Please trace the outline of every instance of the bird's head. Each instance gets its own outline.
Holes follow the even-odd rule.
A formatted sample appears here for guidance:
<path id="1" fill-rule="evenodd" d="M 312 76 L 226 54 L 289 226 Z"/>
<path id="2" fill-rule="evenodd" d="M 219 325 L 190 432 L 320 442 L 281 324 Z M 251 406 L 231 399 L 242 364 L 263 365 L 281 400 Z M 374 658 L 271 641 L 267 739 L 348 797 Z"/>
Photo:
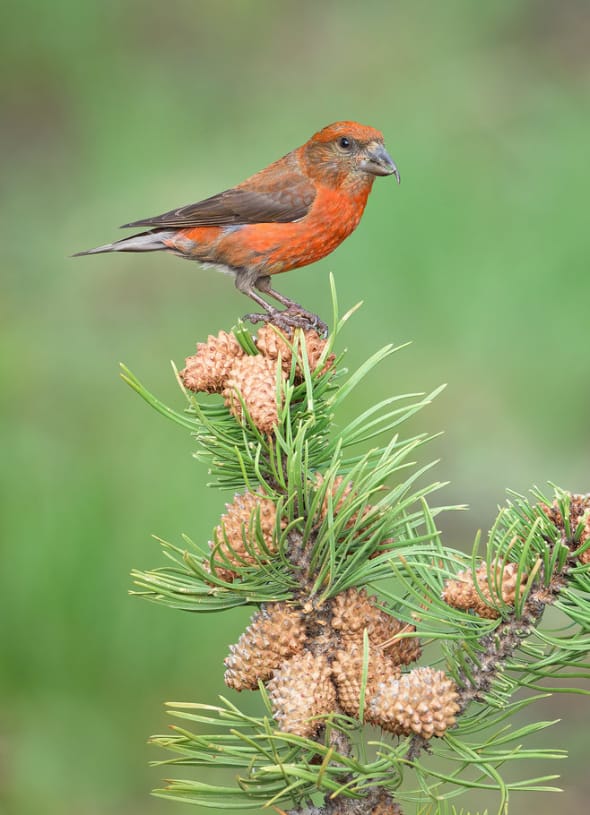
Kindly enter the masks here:
<path id="1" fill-rule="evenodd" d="M 375 176 L 383 176 L 394 175 L 399 184 L 400 178 L 398 169 L 385 148 L 382 133 L 374 128 L 350 121 L 342 121 L 330 125 L 317 132 L 303 147 L 306 159 L 311 166 L 315 166 L 338 184 L 345 181 L 371 183 Z"/>

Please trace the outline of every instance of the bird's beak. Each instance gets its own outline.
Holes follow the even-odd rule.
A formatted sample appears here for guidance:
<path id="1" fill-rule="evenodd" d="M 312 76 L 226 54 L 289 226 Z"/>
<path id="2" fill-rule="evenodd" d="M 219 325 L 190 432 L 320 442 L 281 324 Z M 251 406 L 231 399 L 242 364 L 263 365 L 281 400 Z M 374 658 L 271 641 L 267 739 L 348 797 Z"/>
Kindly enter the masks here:
<path id="1" fill-rule="evenodd" d="M 378 176 L 383 176 L 394 175 L 399 185 L 400 177 L 397 167 L 385 148 L 381 143 L 373 143 L 368 145 L 363 159 L 361 163 L 361 168 L 368 173 Z"/>

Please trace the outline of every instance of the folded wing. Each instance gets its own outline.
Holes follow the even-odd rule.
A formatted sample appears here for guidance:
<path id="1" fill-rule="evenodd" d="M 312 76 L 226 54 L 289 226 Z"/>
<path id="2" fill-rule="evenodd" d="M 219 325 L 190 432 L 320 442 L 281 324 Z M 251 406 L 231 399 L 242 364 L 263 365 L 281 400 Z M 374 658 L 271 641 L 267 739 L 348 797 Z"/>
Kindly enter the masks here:
<path id="1" fill-rule="evenodd" d="M 296 175 L 285 183 L 285 179 L 263 189 L 250 188 L 241 186 L 227 190 L 202 201 L 172 210 L 161 215 L 125 224 L 124 227 L 187 228 L 202 226 L 224 226 L 276 222 L 290 222 L 299 220 L 307 214 L 315 198 L 315 189 L 309 181 L 302 176 Z"/>

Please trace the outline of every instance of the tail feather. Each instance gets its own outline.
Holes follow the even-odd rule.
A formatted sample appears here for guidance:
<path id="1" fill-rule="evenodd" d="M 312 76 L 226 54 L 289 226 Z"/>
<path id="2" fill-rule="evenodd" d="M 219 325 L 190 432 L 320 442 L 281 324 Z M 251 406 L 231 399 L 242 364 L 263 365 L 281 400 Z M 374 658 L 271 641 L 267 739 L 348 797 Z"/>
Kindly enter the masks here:
<path id="1" fill-rule="evenodd" d="M 72 257 L 111 252 L 133 252 L 154 251 L 163 250 L 169 248 L 164 244 L 163 240 L 173 234 L 170 230 L 151 230 L 146 232 L 141 233 L 107 244 L 76 253 Z"/>

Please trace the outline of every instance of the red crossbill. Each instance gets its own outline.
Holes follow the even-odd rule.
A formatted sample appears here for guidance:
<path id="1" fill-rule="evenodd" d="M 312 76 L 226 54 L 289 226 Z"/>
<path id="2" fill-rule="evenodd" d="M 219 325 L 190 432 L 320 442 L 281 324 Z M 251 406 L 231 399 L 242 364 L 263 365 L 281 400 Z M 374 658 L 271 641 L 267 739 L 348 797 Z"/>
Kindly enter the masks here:
<path id="1" fill-rule="evenodd" d="M 237 288 L 265 310 L 265 314 L 247 315 L 251 321 L 271 321 L 281 326 L 326 327 L 317 317 L 271 287 L 271 276 L 310 264 L 328 255 L 357 227 L 365 208 L 375 177 L 394 175 L 399 182 L 398 170 L 385 148 L 382 134 L 374 128 L 343 120 L 323 128 L 304 144 L 236 186 L 202 201 L 128 224 L 123 227 L 148 227 L 148 230 L 78 254 L 83 255 L 115 251 L 134 252 L 163 250 L 233 274 Z M 285 307 L 282 311 L 268 304 L 258 292 L 273 298 Z"/>

